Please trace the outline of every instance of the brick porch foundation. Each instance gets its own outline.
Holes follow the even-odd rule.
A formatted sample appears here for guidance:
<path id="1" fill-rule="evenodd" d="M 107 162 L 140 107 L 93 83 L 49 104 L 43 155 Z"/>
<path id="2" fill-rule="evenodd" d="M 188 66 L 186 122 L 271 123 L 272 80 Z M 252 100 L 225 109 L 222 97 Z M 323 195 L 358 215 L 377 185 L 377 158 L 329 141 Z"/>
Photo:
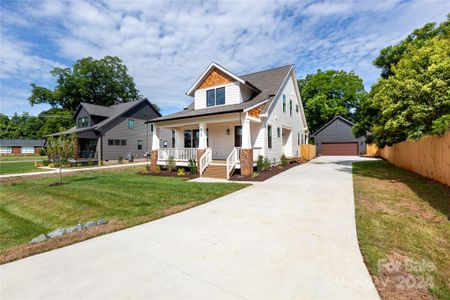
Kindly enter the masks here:
<path id="1" fill-rule="evenodd" d="M 153 173 L 156 171 L 158 155 L 158 150 L 153 150 L 151 151 L 150 160 L 150 172 Z"/>
<path id="2" fill-rule="evenodd" d="M 253 149 L 241 149 L 240 152 L 240 161 L 241 175 L 244 176 L 252 176 L 253 172 Z"/>

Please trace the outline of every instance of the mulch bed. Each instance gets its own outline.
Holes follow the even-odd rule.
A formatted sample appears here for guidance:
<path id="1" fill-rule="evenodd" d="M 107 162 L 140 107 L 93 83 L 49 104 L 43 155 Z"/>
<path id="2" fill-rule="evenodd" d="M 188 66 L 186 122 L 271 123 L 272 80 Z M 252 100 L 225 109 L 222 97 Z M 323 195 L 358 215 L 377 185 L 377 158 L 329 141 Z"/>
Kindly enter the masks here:
<path id="1" fill-rule="evenodd" d="M 261 173 L 256 177 L 246 177 L 242 176 L 239 174 L 235 173 L 230 179 L 232 181 L 264 181 L 291 168 L 299 165 L 301 164 L 296 161 L 294 161 L 285 166 L 277 166 L 273 167 L 270 169 Z"/>
<path id="2" fill-rule="evenodd" d="M 187 171 L 185 172 L 185 176 L 178 176 L 176 171 L 169 172 L 166 170 L 160 170 L 162 171 L 158 173 L 142 172 L 141 172 L 138 174 L 152 176 L 171 177 L 183 178 L 190 179 L 198 178 L 200 176 L 197 174 L 193 174 Z"/>

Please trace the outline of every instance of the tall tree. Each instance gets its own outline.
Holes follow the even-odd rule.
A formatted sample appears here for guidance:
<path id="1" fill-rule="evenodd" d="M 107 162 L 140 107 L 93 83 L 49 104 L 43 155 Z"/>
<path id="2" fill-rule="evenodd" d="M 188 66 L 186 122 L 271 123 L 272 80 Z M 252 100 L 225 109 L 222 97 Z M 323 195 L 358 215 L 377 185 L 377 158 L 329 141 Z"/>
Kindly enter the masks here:
<path id="1" fill-rule="evenodd" d="M 74 126 L 73 113 L 68 110 L 60 108 L 53 108 L 42 112 L 37 116 L 32 116 L 27 113 L 24 113 L 20 115 L 17 113 L 10 117 L 4 114 L 0 114 L 0 139 L 39 139 L 53 133 L 62 131 Z"/>
<path id="2" fill-rule="evenodd" d="M 368 131 L 372 132 L 367 141 L 374 142 L 379 146 L 391 145 L 409 139 L 417 139 L 429 134 L 443 133 L 450 129 L 450 15 L 449 18 L 437 28 L 429 28 L 429 23 L 425 26 L 428 32 L 438 32 L 438 34 L 430 34 L 422 38 L 420 43 L 408 43 L 398 61 L 390 66 L 391 74 L 380 79 L 373 86 L 369 96 L 363 101 L 356 115 L 357 122 L 353 129 L 356 136 L 363 136 Z M 406 45 L 402 41 L 399 45 Z"/>
<path id="3" fill-rule="evenodd" d="M 135 86 L 134 80 L 128 73 L 127 68 L 118 57 L 107 56 L 98 60 L 89 57 L 78 60 L 72 68 L 54 68 L 51 72 L 52 76 L 57 79 L 57 84 L 53 90 L 32 84 L 32 94 L 29 98 L 29 102 L 33 105 L 43 103 L 49 104 L 53 107 L 60 107 L 72 111 L 76 109 L 81 102 L 85 102 L 102 105 L 109 105 L 141 99 L 142 98 Z"/>
<path id="4" fill-rule="evenodd" d="M 324 125 L 337 115 L 340 115 L 352 121 L 354 112 L 358 107 L 360 102 L 366 95 L 362 79 L 352 71 L 350 72 L 333 70 L 321 71 L 320 69 L 314 74 L 308 74 L 306 78 L 298 81 L 300 91 L 304 106 L 309 129 L 314 132 Z"/>

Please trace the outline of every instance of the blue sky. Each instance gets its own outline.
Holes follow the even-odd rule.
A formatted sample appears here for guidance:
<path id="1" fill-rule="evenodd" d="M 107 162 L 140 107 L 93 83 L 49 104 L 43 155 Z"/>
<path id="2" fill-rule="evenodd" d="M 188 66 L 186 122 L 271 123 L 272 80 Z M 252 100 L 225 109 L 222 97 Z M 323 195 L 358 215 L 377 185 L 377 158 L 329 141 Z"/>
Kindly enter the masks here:
<path id="1" fill-rule="evenodd" d="M 165 114 L 179 110 L 191 102 L 185 93 L 211 61 L 215 61 L 238 75 L 287 64 L 294 64 L 298 79 L 319 69 L 336 69 L 353 70 L 362 77 L 367 89 L 379 77 L 379 71 L 370 64 L 383 47 L 396 43 L 412 31 L 428 22 L 442 22 L 450 10 L 450 1 L 392 1 L 388 0 L 372 1 L 249 1 L 245 2 L 129 1 L 10 1 L 2 0 L 0 4 L 0 112 L 8 114 L 28 112 L 34 115 L 49 107 L 45 105 L 30 106 L 27 99 L 30 94 L 30 84 L 34 83 L 51 88 L 55 83 L 49 72 L 54 67 L 70 67 L 77 59 L 88 56 L 98 58 L 108 55 L 116 55 L 124 61 L 142 94 L 160 106 Z"/>

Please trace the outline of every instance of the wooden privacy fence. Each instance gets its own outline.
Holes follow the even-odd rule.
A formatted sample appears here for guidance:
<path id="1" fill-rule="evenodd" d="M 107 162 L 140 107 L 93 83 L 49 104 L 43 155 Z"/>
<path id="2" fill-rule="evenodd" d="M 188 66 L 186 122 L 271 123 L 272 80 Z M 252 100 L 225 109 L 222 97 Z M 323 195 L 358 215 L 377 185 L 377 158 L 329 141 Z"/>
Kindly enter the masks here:
<path id="1" fill-rule="evenodd" d="M 310 160 L 316 157 L 316 146 L 314 145 L 307 144 L 303 144 L 299 146 L 299 149 L 300 157 L 305 160 Z"/>
<path id="2" fill-rule="evenodd" d="M 367 145 L 367 154 L 373 156 L 380 156 L 397 166 L 406 169 L 450 186 L 450 131 L 441 136 L 432 136 L 423 138 L 417 141 L 406 141 L 396 144 L 391 147 L 387 146 L 381 149 L 373 145 Z"/>

